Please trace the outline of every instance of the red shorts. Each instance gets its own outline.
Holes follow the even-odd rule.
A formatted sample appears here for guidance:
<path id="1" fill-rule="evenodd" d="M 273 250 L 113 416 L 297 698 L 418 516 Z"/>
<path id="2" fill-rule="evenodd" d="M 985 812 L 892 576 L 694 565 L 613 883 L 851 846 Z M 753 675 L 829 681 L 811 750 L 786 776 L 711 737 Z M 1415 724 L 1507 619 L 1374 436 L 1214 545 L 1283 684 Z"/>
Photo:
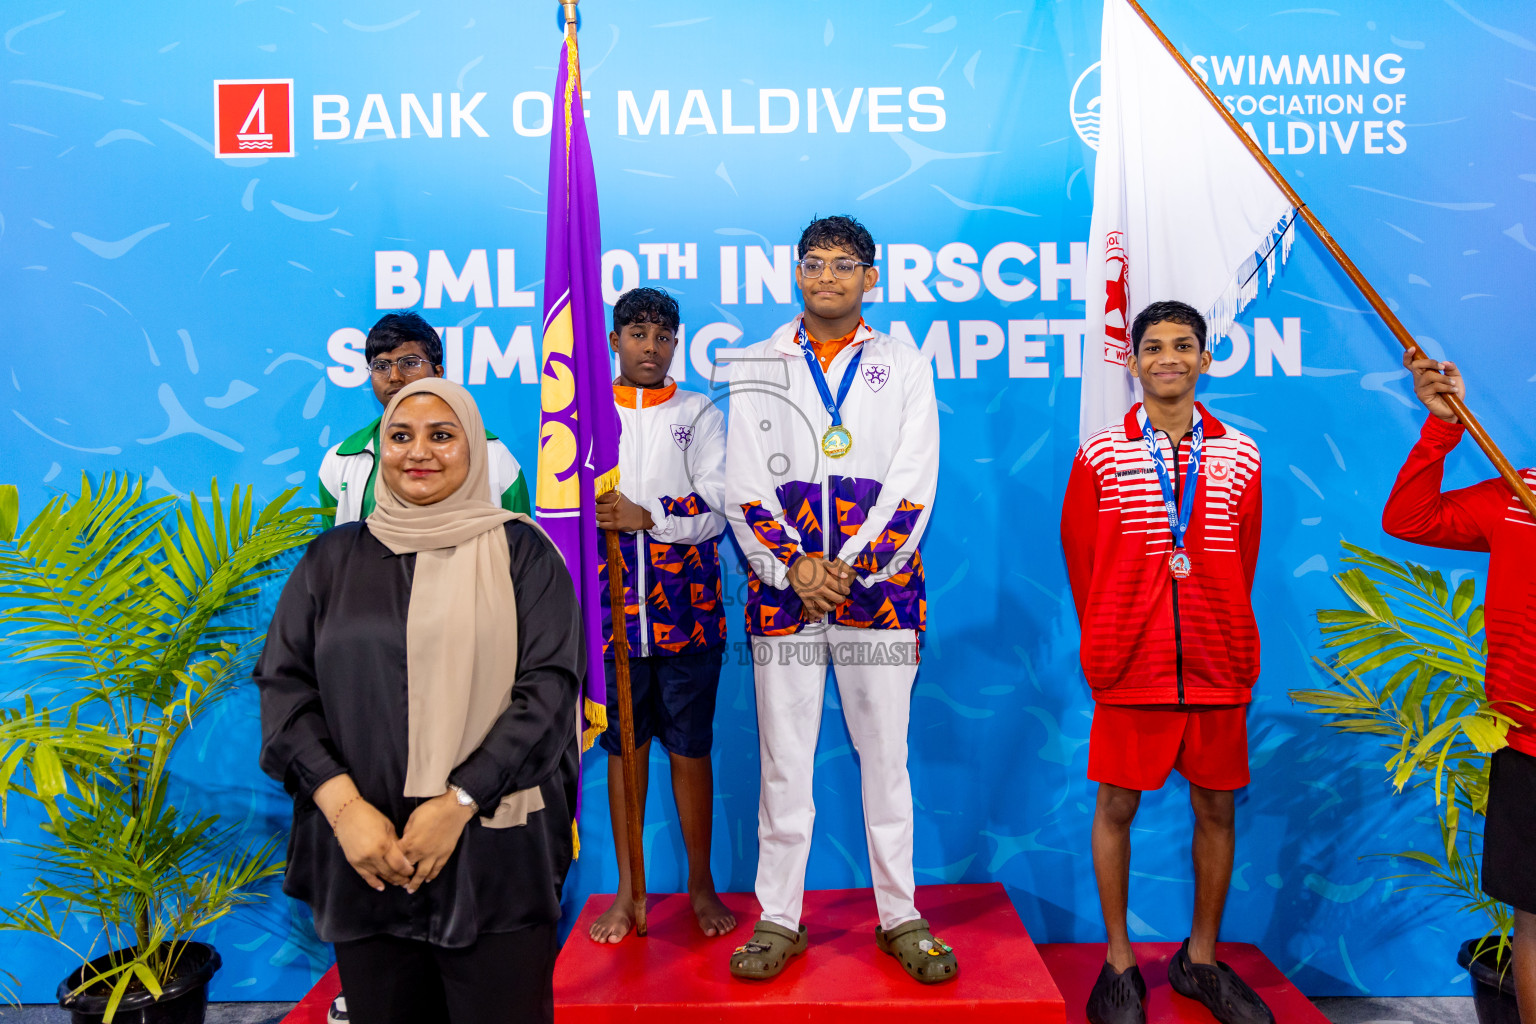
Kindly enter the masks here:
<path id="1" fill-rule="evenodd" d="M 1097 704 L 1091 727 L 1088 779 L 1140 792 L 1161 789 L 1172 770 L 1176 769 L 1191 783 L 1206 789 L 1228 791 L 1242 788 L 1249 783 L 1245 706 L 1193 710 L 1140 708 Z"/>

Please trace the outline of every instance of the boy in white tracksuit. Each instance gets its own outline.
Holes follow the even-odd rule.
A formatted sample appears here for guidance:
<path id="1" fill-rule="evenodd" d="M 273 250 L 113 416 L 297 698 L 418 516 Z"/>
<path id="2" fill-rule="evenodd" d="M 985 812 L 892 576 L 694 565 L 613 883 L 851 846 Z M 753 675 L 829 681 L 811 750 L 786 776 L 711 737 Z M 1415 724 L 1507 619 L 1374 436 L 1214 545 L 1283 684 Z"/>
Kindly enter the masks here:
<path id="1" fill-rule="evenodd" d="M 878 280 L 871 235 L 852 218 L 834 217 L 813 221 L 799 240 L 797 276 L 806 311 L 765 341 L 733 354 L 725 495 L 735 534 L 749 562 L 747 625 L 753 643 L 762 769 L 756 894 L 764 912 L 750 940 L 731 956 L 731 973 L 744 978 L 771 978 L 808 943 L 800 915 L 813 824 L 812 775 L 828 661 L 834 668 L 846 721 L 860 759 L 867 842 L 879 919 L 875 941 L 917 980 L 928 983 L 951 980 L 959 969 L 953 950 L 933 937 L 914 904 L 912 795 L 906 762 L 911 690 L 917 669 L 918 634 L 925 628 L 925 588 L 919 545 L 935 496 L 939 459 L 937 408 L 931 367 L 914 345 L 870 329 L 861 319 L 862 297 Z"/>
<path id="2" fill-rule="evenodd" d="M 364 348 L 373 391 L 380 404 L 386 406 L 395 393 L 411 381 L 426 376 L 444 376 L 442 345 L 439 335 L 418 313 L 412 312 L 385 314 L 369 331 Z M 376 456 L 379 417 L 328 449 L 318 473 L 320 507 L 335 507 L 335 516 L 326 517 L 327 526 L 365 519 L 373 508 L 373 483 L 378 463 Z M 505 510 L 529 514 L 528 490 L 520 466 L 503 443 L 487 429 L 490 481 L 493 494 Z"/>
<path id="3" fill-rule="evenodd" d="M 647 792 L 649 744 L 654 737 L 668 751 L 674 796 L 688 860 L 688 893 L 698 924 L 707 937 L 734 929 L 736 920 L 716 894 L 709 863 L 713 816 L 712 727 L 726 634 L 717 546 L 726 524 L 723 514 L 725 436 L 723 415 L 705 395 L 681 390 L 667 375 L 676 343 L 680 312 L 674 299 L 656 288 L 636 288 L 615 303 L 610 343 L 620 360 L 613 391 L 620 419 L 619 488 L 597 498 L 597 526 L 619 531 L 624 567 L 625 610 L 641 808 Z M 609 725 L 600 742 L 609 753 L 609 803 L 621 880 L 613 904 L 591 925 L 590 937 L 597 942 L 619 942 L 634 922 L 622 785 L 616 680 L 611 652 L 607 650 Z M 603 586 L 605 624 L 611 623 L 607 586 Z"/>

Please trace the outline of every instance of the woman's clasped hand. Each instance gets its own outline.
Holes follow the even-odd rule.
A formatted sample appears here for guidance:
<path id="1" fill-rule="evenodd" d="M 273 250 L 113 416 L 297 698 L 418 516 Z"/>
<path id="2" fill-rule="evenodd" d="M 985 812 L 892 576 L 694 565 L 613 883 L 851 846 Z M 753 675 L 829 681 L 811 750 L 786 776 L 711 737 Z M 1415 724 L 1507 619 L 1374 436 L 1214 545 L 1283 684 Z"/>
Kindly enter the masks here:
<path id="1" fill-rule="evenodd" d="M 423 802 L 409 815 L 403 835 L 398 835 L 390 819 L 359 795 L 350 777 L 343 775 L 328 781 L 315 792 L 315 802 L 331 825 L 348 863 L 371 888 L 382 892 L 387 884 L 402 886 L 413 894 L 422 885 L 435 879 L 454 851 L 463 832 L 476 813 L 474 805 L 462 806 L 451 791 Z"/>

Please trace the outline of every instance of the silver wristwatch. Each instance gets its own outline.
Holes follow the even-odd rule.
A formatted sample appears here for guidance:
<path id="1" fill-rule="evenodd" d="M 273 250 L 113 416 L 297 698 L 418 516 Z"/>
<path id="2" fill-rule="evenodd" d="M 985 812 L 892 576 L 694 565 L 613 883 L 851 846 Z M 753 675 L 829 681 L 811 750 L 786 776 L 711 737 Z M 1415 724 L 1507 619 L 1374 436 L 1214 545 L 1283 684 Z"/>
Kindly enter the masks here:
<path id="1" fill-rule="evenodd" d="M 474 808 L 478 806 L 476 801 L 464 788 L 454 785 L 450 785 L 449 789 L 454 795 L 459 806 L 469 808 Z"/>

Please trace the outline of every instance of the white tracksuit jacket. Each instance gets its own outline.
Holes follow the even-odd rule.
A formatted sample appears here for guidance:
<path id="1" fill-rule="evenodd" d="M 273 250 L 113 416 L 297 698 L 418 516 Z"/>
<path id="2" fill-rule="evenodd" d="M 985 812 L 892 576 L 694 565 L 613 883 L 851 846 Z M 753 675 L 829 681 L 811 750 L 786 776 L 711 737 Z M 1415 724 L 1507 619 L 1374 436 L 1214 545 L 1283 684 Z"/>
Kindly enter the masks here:
<path id="1" fill-rule="evenodd" d="M 643 657 L 699 653 L 724 642 L 726 635 L 717 542 L 724 529 L 725 422 L 720 410 L 704 395 L 679 389 L 670 382 L 660 390 L 614 386 L 621 429 L 619 451 L 620 493 L 650 511 L 654 528 L 620 536 L 625 569 L 626 626 L 631 655 Z M 605 627 L 610 622 L 607 585 L 603 587 Z M 645 557 L 636 558 L 636 546 L 644 539 Z"/>
<path id="2" fill-rule="evenodd" d="M 800 631 L 802 603 L 787 582 L 786 569 L 799 555 L 830 553 L 855 569 L 858 578 L 849 599 L 829 616 L 834 624 L 860 628 L 924 630 L 926 612 L 925 587 L 919 547 L 935 496 L 939 461 L 938 415 L 931 365 L 912 344 L 862 325 L 853 342 L 836 355 L 825 375 L 834 396 L 850 360 L 862 349 L 859 373 L 842 407 L 842 421 L 853 437 L 852 449 L 842 459 L 830 459 L 822 453 L 820 439 L 831 420 L 798 343 L 800 316 L 768 338 L 733 355 L 725 495 L 732 512 L 732 527 L 749 563 L 748 634 L 762 636 L 784 635 Z M 832 544 L 826 542 L 823 524 L 832 525 Z"/>

